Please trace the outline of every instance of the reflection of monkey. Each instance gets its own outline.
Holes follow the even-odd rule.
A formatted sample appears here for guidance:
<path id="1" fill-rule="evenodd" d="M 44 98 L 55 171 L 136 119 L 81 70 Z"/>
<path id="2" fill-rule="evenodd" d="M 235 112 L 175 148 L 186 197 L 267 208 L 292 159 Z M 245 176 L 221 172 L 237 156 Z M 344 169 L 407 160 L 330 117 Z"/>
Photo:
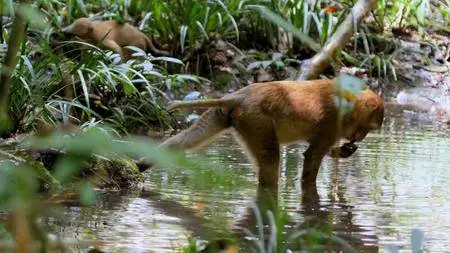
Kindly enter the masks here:
<path id="1" fill-rule="evenodd" d="M 121 25 L 116 21 L 92 21 L 87 18 L 79 18 L 72 24 L 62 30 L 64 33 L 73 34 L 91 43 L 96 44 L 102 43 L 102 45 L 117 53 L 118 53 L 126 59 L 129 59 L 134 51 L 129 49 L 123 48 L 125 46 L 134 46 L 140 48 L 145 51 L 161 55 L 170 55 L 167 51 L 160 50 L 155 47 L 150 38 L 136 28 L 128 24 Z"/>
<path id="2" fill-rule="evenodd" d="M 347 243 L 348 245 L 335 241 L 330 238 L 325 238 L 321 236 L 320 240 L 329 241 L 327 244 L 327 249 L 323 249 L 323 252 L 378 252 L 378 245 L 365 244 L 368 241 L 378 241 L 377 236 L 371 233 L 363 235 L 361 233 L 367 232 L 367 229 L 357 224 L 354 224 L 354 219 L 353 206 L 346 201 L 344 196 L 345 188 L 336 185 L 336 189 L 338 197 L 337 200 L 321 200 L 315 184 L 311 184 L 306 187 L 302 187 L 301 202 L 301 213 L 305 220 L 297 229 L 323 228 Z M 348 249 L 349 244 L 354 250 Z"/>
<path id="3" fill-rule="evenodd" d="M 164 142 L 162 146 L 175 149 L 192 149 L 210 140 L 225 129 L 233 128 L 248 149 L 252 158 L 256 159 L 256 164 L 259 169 L 259 182 L 263 185 L 277 185 L 279 175 L 279 145 L 305 139 L 310 145 L 305 153 L 302 180 L 307 183 L 315 182 L 322 159 L 339 138 L 343 137 L 353 142 L 363 140 L 369 131 L 380 127 L 383 121 L 384 107 L 382 99 L 369 89 L 363 90 L 356 101 L 353 111 L 342 118 L 342 123 L 338 126 L 339 112 L 333 101 L 335 87 L 332 80 L 314 80 L 312 81 L 283 81 L 253 84 L 225 96 L 221 99 L 216 99 L 174 103 L 170 109 L 201 107 L 213 107 L 206 111 L 194 125 Z M 348 155 L 357 150 L 348 147 L 343 147 L 344 154 Z"/>
<path id="4" fill-rule="evenodd" d="M 247 241 L 248 235 L 245 231 L 249 231 L 258 238 L 259 234 L 259 222 L 263 222 L 264 232 L 264 237 L 266 242 L 270 241 L 271 223 L 267 212 L 270 211 L 274 214 L 277 227 L 283 229 L 283 233 L 287 238 L 292 235 L 301 231 L 306 232 L 302 235 L 300 235 L 294 240 L 284 240 L 278 243 L 285 243 L 292 250 L 296 252 L 315 252 L 313 247 L 322 246 L 320 252 L 351 252 L 356 250 L 356 252 L 378 252 L 378 247 L 375 245 L 365 245 L 363 238 L 374 242 L 378 238 L 374 235 L 369 235 L 359 236 L 358 233 L 368 231 L 358 225 L 353 223 L 353 207 L 346 202 L 345 198 L 342 195 L 337 201 L 330 204 L 328 200 L 321 200 L 314 183 L 302 188 L 300 214 L 304 218 L 299 222 L 290 219 L 291 216 L 284 213 L 283 208 L 279 206 L 278 199 L 278 187 L 258 187 L 255 201 L 257 211 L 250 207 L 246 210 L 244 215 L 232 223 L 233 232 L 243 252 L 251 252 L 254 247 L 253 241 Z M 331 235 L 337 236 L 349 244 L 347 244 L 331 239 Z M 339 190 L 341 195 L 344 189 L 340 187 Z M 314 241 L 313 245 L 308 244 L 309 241 Z M 259 215 L 259 219 L 254 215 Z"/>

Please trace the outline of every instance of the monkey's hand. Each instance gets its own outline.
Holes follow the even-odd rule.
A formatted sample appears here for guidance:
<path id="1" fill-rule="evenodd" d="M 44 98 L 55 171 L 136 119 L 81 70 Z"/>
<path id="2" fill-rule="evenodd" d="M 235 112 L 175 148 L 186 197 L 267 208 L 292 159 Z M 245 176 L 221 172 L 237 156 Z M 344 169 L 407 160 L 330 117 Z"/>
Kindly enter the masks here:
<path id="1" fill-rule="evenodd" d="M 346 158 L 350 156 L 354 153 L 355 153 L 358 147 L 353 143 L 351 142 L 343 144 L 341 147 L 332 148 L 330 156 L 332 157 L 345 158 Z"/>
<path id="2" fill-rule="evenodd" d="M 148 159 L 143 158 L 136 161 L 135 162 L 140 172 L 143 172 L 150 168 L 151 168 L 155 165 L 148 160 Z"/>

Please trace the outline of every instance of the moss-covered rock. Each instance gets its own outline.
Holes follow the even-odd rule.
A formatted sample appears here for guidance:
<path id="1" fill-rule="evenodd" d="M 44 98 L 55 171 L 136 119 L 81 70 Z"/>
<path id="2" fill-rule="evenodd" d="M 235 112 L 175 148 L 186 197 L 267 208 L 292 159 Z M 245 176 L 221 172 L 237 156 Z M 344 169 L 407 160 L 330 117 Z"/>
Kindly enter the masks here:
<path id="1" fill-rule="evenodd" d="M 94 185 L 98 187 L 105 188 L 125 188 L 136 187 L 144 181 L 144 177 L 140 172 L 135 162 L 128 158 L 122 157 L 117 156 L 112 158 L 105 158 L 96 156 L 91 159 L 89 164 L 89 168 L 85 171 L 89 176 L 89 181 Z"/>
<path id="2" fill-rule="evenodd" d="M 116 155 L 112 155 L 107 158 L 94 155 L 82 163 L 82 168 L 73 175 L 75 182 L 81 179 L 86 179 L 96 187 L 101 188 L 132 188 L 137 186 L 144 181 L 144 177 L 140 172 L 135 162 L 130 158 Z M 40 180 L 40 192 L 46 192 L 49 190 L 59 190 L 61 186 L 57 179 L 53 177 L 54 168 L 64 153 L 58 150 L 48 149 L 50 150 L 36 150 L 25 148 L 21 145 L 26 135 L 4 140 L 0 140 L 0 160 L 9 160 L 17 164 L 25 164 L 33 169 L 37 174 Z"/>

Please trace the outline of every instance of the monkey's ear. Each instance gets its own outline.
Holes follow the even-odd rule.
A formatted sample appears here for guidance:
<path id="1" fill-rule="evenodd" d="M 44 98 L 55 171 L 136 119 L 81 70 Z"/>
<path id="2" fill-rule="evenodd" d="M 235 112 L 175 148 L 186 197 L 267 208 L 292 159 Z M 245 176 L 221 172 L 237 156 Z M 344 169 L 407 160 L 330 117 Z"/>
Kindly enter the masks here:
<path id="1" fill-rule="evenodd" d="M 364 106 L 364 110 L 368 111 L 366 112 L 371 112 L 376 110 L 379 106 L 379 102 L 374 98 L 372 98 L 365 101 Z"/>
<path id="2" fill-rule="evenodd" d="M 368 124 L 369 122 L 370 129 L 376 129 L 380 127 L 383 121 L 384 116 L 384 112 L 382 107 L 382 103 L 381 105 L 378 99 L 373 98 L 368 100 L 367 99 L 365 106 L 366 113 L 368 114 L 369 120 Z"/>

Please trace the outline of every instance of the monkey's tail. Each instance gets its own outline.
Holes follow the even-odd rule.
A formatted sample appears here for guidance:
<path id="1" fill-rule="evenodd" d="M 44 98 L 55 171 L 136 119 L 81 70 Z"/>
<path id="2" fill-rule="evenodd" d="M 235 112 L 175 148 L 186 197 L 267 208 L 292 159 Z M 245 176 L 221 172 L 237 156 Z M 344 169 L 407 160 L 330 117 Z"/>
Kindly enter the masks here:
<path id="1" fill-rule="evenodd" d="M 204 100 L 188 101 L 174 101 L 170 104 L 169 105 L 167 109 L 169 111 L 173 111 L 177 109 L 197 108 L 208 107 L 227 107 L 231 106 L 231 101 L 224 99 L 202 99 Z"/>
<path id="2" fill-rule="evenodd" d="M 144 36 L 146 41 L 147 49 L 147 50 L 149 49 L 154 53 L 165 56 L 170 56 L 170 53 L 168 51 L 162 50 L 157 49 L 154 45 L 152 41 L 149 37 L 145 36 Z"/>

